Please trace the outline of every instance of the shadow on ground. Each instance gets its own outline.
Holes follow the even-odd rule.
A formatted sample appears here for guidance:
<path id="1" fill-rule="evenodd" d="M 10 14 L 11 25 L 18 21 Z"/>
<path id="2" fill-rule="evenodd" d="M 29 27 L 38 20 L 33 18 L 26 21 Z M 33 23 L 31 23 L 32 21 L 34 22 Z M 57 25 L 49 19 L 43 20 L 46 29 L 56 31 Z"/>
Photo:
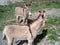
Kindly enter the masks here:
<path id="1" fill-rule="evenodd" d="M 42 34 L 37 35 L 36 38 L 35 38 L 33 43 L 35 44 L 33 45 L 37 45 L 47 34 L 47 30 L 43 30 Z M 24 40 L 19 42 L 18 40 L 19 43 L 16 45 L 21 45 L 25 43 L 29 43 L 28 42 L 27 40 Z"/>
<path id="2" fill-rule="evenodd" d="M 34 40 L 34 45 L 37 45 L 47 34 L 47 30 L 43 30 L 42 34 L 37 35 L 35 39 Z"/>

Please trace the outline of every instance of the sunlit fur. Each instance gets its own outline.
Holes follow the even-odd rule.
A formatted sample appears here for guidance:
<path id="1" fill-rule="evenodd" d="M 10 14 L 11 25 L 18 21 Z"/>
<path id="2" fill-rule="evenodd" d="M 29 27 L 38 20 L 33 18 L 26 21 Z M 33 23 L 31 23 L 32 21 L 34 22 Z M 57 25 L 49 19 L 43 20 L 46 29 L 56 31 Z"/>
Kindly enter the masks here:
<path id="1" fill-rule="evenodd" d="M 34 39 L 37 35 L 40 30 L 41 32 L 42 27 L 43 29 L 43 24 L 44 18 L 41 16 L 42 12 L 40 10 L 38 13 L 39 17 L 36 21 L 31 24 L 30 23 L 30 27 L 32 34 L 33 37 L 31 37 L 31 34 L 29 30 L 29 27 L 25 25 L 9 25 L 5 26 L 5 27 L 3 31 L 3 39 L 5 35 L 8 42 L 8 45 L 13 45 L 14 39 L 17 40 L 28 40 L 28 45 L 32 45 Z"/>

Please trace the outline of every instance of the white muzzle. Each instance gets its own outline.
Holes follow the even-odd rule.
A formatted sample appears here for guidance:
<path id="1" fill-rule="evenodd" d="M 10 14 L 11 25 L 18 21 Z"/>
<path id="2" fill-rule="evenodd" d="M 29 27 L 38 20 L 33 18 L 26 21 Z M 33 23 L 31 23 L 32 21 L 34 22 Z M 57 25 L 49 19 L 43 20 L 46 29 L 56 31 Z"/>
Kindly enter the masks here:
<path id="1" fill-rule="evenodd" d="M 29 12 L 29 16 L 33 15 L 31 14 L 33 13 Z"/>

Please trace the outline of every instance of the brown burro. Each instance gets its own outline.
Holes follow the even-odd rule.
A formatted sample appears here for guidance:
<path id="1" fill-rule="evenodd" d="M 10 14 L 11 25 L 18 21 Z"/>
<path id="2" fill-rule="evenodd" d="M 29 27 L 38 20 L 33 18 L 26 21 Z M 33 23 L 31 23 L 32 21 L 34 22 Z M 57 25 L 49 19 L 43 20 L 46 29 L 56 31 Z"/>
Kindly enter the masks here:
<path id="1" fill-rule="evenodd" d="M 29 15 L 31 15 L 31 5 L 29 4 L 25 4 L 23 8 L 19 7 L 17 7 L 16 6 L 15 11 L 16 23 L 21 23 L 21 20 L 23 20 L 22 24 L 23 22 L 23 24 L 26 23 L 27 25 L 27 20 Z"/>
<path id="2" fill-rule="evenodd" d="M 44 13 L 44 11 L 42 12 L 42 11 L 39 11 L 37 15 L 39 15 L 38 19 L 31 24 L 30 24 L 30 28 L 32 33 L 32 36 L 31 36 L 31 33 L 30 34 L 29 27 L 27 25 L 15 25 L 14 23 L 13 25 L 6 25 L 3 31 L 3 40 L 5 36 L 8 42 L 8 45 L 13 45 L 14 40 L 16 41 L 16 40 L 28 40 L 28 45 L 32 45 L 33 44 L 33 41 L 37 35 L 39 31 L 41 31 L 41 30 L 44 27 L 43 24 L 45 24 L 43 23 L 44 22 L 44 18 L 43 17 L 44 17 L 44 14 L 43 14 L 43 16 L 41 14 Z M 33 36 L 33 37 L 32 37 Z"/>

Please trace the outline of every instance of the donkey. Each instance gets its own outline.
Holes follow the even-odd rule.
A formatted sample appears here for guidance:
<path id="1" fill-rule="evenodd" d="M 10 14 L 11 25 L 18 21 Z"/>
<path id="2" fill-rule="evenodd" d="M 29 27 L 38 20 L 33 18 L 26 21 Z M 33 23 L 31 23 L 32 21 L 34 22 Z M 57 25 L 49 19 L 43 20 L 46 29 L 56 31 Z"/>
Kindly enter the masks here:
<path id="1" fill-rule="evenodd" d="M 46 18 L 44 17 L 46 17 L 45 10 L 43 10 L 41 14 L 41 16 L 42 16 L 44 20 L 43 22 L 43 26 L 45 29 L 45 22 Z"/>
<path id="2" fill-rule="evenodd" d="M 31 15 L 31 7 L 30 9 L 31 5 L 29 4 L 25 4 L 23 8 L 19 7 L 16 7 L 15 10 L 16 22 L 19 23 L 20 22 L 21 24 L 21 20 L 23 20 L 23 24 L 26 22 L 27 23 L 28 16 Z"/>
<path id="3" fill-rule="evenodd" d="M 37 35 L 39 31 L 41 31 L 41 29 L 43 28 L 43 21 L 44 21 L 44 18 L 43 17 L 44 17 L 44 15 L 42 16 L 41 13 L 43 13 L 40 11 L 38 12 L 39 18 L 31 24 L 30 24 L 30 29 L 32 33 L 32 36 L 31 36 L 31 33 L 30 34 L 29 27 L 27 25 L 7 25 L 7 26 L 5 26 L 4 30 L 3 30 L 3 40 L 5 36 L 8 42 L 8 45 L 13 45 L 14 39 L 16 39 L 16 40 L 28 40 L 28 45 L 32 45 L 34 39 Z M 32 37 L 33 36 L 33 37 Z"/>

